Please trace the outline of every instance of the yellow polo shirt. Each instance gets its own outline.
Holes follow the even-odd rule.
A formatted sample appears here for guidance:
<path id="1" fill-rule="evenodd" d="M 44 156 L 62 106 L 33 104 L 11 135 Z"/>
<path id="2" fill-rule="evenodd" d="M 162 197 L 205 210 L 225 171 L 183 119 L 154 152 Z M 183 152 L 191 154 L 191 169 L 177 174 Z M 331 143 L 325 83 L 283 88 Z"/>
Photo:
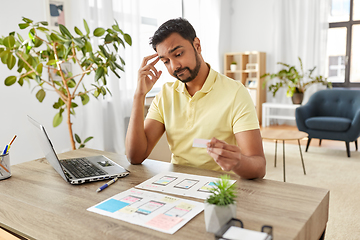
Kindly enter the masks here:
<path id="1" fill-rule="evenodd" d="M 231 79 L 217 72 L 210 68 L 209 74 L 201 90 L 197 92 L 191 97 L 186 89 L 185 84 L 177 80 L 172 83 L 167 83 L 163 85 L 162 89 L 152 102 L 146 118 L 157 120 L 165 125 L 168 142 L 172 156 L 171 162 L 173 163 L 214 170 L 221 170 L 220 166 L 207 154 L 206 148 L 201 148 L 191 147 L 195 138 L 208 139 L 215 137 L 228 143 L 233 145 L 237 145 L 234 134 L 238 132 L 255 129 L 259 129 L 259 125 L 254 105 L 250 96 L 246 88 L 239 82 Z"/>

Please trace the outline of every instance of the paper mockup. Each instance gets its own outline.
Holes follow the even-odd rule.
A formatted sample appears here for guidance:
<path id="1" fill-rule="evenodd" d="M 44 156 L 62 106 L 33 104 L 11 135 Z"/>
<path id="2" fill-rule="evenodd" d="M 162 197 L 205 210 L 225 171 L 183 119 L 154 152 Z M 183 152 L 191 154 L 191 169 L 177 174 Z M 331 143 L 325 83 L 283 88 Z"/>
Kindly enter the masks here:
<path id="1" fill-rule="evenodd" d="M 87 209 L 89 211 L 138 225 L 166 233 L 173 234 L 204 209 L 204 204 L 202 203 L 152 192 L 132 188 L 128 190 L 115 195 Z"/>
<path id="2" fill-rule="evenodd" d="M 206 199 L 211 195 L 210 190 L 215 186 L 215 182 L 220 179 L 218 178 L 187 174 L 183 173 L 171 172 L 163 172 L 151 178 L 134 187 L 137 188 L 150 190 L 182 196 L 195 197 L 193 198 Z M 233 185 L 237 180 L 230 180 Z"/>

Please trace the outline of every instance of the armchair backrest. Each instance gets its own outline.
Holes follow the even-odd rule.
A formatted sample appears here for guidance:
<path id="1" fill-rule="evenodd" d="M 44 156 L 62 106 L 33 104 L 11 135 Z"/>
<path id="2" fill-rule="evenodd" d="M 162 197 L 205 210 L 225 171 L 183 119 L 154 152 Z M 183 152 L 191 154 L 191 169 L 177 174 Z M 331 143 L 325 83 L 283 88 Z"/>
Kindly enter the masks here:
<path id="1" fill-rule="evenodd" d="M 314 116 L 323 116 L 342 117 L 346 118 L 353 119 L 355 114 L 360 108 L 360 90 L 340 89 L 324 89 L 326 90 L 321 90 L 314 93 L 310 98 L 306 105 L 310 104 L 313 110 Z"/>

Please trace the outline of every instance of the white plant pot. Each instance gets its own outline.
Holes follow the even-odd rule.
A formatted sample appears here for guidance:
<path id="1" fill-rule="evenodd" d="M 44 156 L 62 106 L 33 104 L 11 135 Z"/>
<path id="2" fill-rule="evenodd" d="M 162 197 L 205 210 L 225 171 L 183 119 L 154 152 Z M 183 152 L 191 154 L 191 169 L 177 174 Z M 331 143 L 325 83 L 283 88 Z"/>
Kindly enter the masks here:
<path id="1" fill-rule="evenodd" d="M 215 233 L 232 218 L 236 218 L 236 203 L 230 205 L 224 206 L 218 206 L 205 202 L 204 211 L 206 230 L 208 232 Z"/>
<path id="2" fill-rule="evenodd" d="M 236 71 L 237 65 L 235 64 L 231 64 L 230 66 L 230 70 L 233 72 Z"/>

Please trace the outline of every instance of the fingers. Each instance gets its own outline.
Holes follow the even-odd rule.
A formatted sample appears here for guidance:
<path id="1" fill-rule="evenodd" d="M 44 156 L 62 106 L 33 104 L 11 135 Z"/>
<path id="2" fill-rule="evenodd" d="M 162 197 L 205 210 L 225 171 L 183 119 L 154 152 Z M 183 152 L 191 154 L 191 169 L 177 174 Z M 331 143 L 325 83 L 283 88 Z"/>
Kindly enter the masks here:
<path id="1" fill-rule="evenodd" d="M 241 157 L 240 148 L 237 146 L 228 144 L 224 141 L 216 139 L 217 138 L 212 138 L 210 142 L 207 143 L 207 152 L 224 171 L 230 171 L 238 166 L 238 165 L 240 161 L 240 155 Z"/>
<path id="2" fill-rule="evenodd" d="M 218 151 L 221 151 L 221 149 L 227 150 L 228 151 L 235 152 L 239 151 L 239 147 L 234 145 L 227 144 L 225 141 L 214 138 L 212 138 L 210 142 L 207 143 L 207 147 L 211 149 L 218 149 Z"/>
<path id="3" fill-rule="evenodd" d="M 156 52 L 155 54 L 147 56 L 148 57 L 144 57 L 142 62 L 141 67 L 143 67 L 147 65 L 148 61 L 158 56 L 158 55 Z M 153 66 L 161 59 L 157 58 L 151 63 L 149 64 Z"/>
<path id="4" fill-rule="evenodd" d="M 155 54 L 145 57 L 143 59 L 141 66 L 139 70 L 139 76 L 150 76 L 150 77 L 153 81 L 157 81 L 157 79 L 159 79 L 162 73 L 162 72 L 157 70 L 155 67 L 156 63 L 160 60 L 157 56 L 158 56 L 156 52 Z M 148 61 L 154 58 L 157 57 L 155 60 L 148 64 Z"/>

